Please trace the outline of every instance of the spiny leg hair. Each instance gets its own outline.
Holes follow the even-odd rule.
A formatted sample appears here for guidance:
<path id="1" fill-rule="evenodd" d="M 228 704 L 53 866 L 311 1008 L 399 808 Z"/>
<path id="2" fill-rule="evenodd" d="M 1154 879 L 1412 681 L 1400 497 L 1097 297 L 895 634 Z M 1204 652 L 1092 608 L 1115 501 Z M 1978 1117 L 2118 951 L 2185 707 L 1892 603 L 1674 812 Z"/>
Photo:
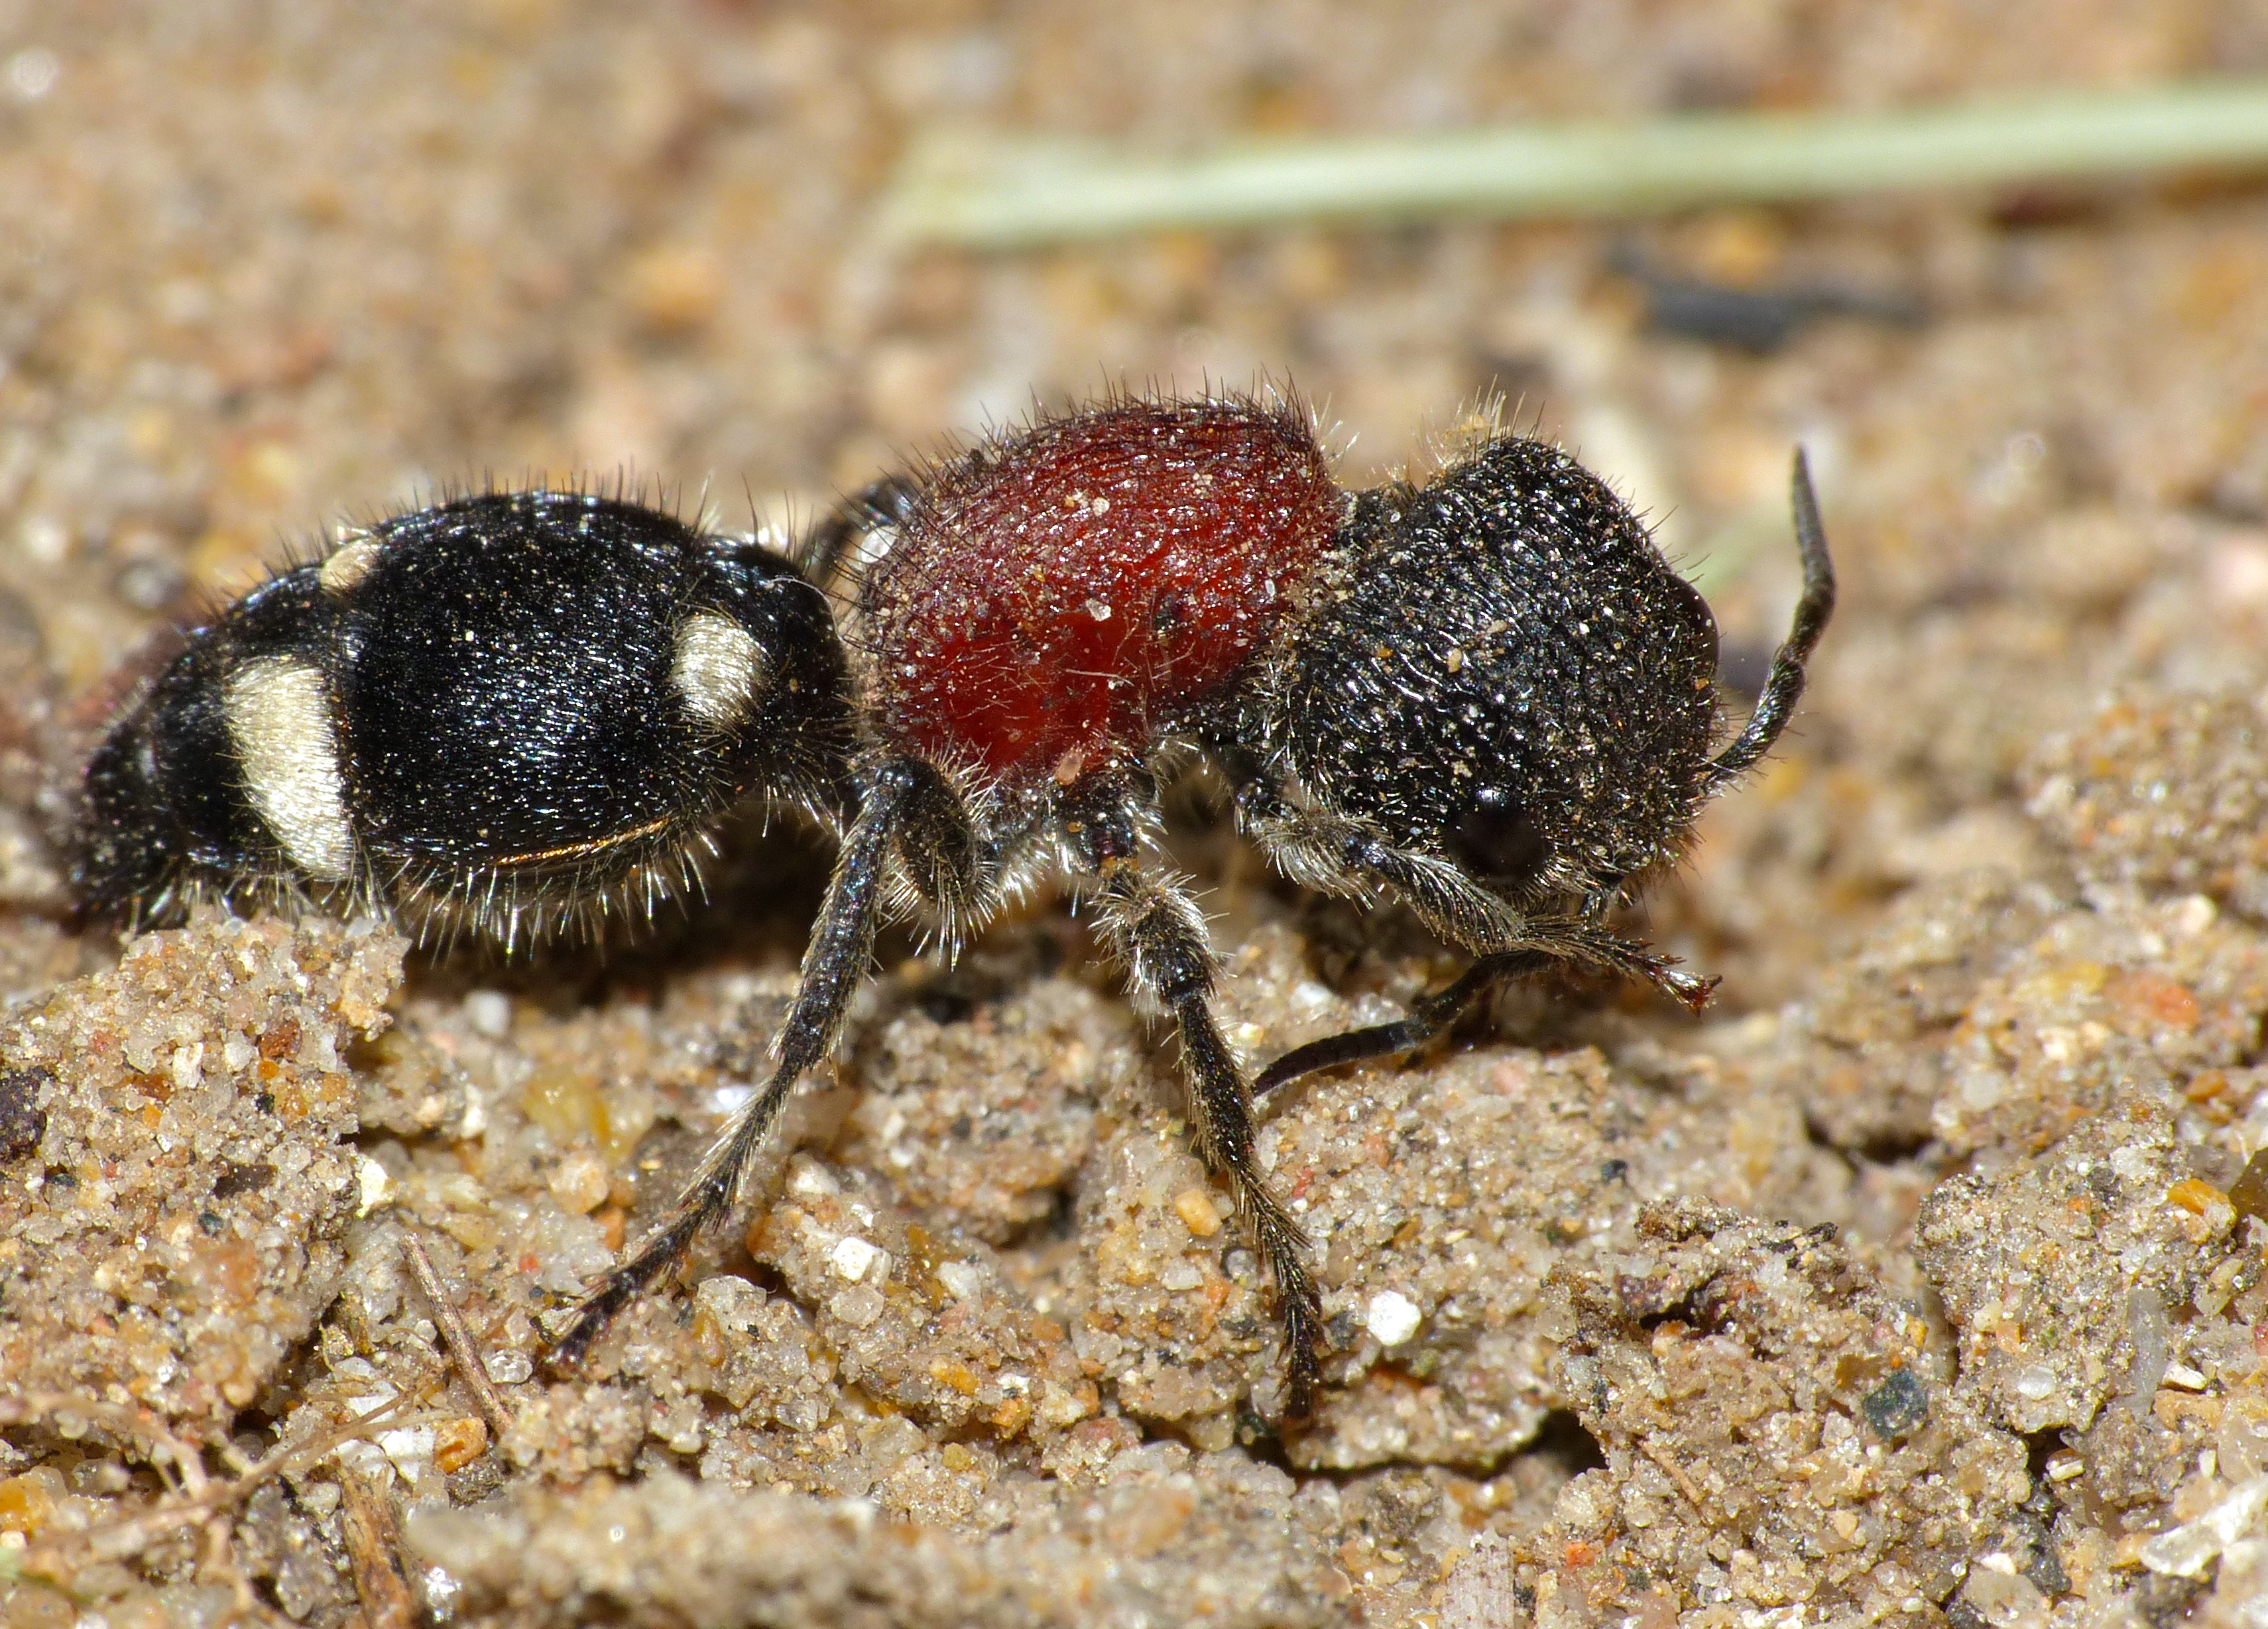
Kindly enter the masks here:
<path id="1" fill-rule="evenodd" d="M 748 1162 L 763 1143 L 799 1080 L 828 1055 L 839 1036 L 850 999 L 869 967 L 879 920 L 890 847 L 899 836 L 905 808 L 933 790 L 934 771 L 909 760 L 886 760 L 861 777 L 859 811 L 846 834 L 804 958 L 794 1002 L 773 1046 L 774 1072 L 716 1143 L 667 1215 L 627 1260 L 612 1271 L 583 1303 L 554 1351 L 555 1361 L 571 1366 L 581 1359 L 614 1316 L 686 1256 L 696 1237 L 731 1211 Z"/>
<path id="2" fill-rule="evenodd" d="M 1178 883 L 1145 869 L 1138 856 L 1138 809 L 1131 792 L 1119 792 L 1115 807 L 1102 796 L 1092 797 L 1065 828 L 1083 868 L 1097 878 L 1096 902 L 1101 931 L 1140 994 L 1153 998 L 1176 1023 L 1200 1155 L 1229 1182 L 1277 1284 L 1285 1332 L 1287 1375 L 1284 1416 L 1296 1421 L 1312 1414 L 1324 1332 L 1319 1295 L 1307 1265 L 1307 1236 L 1269 1188 L 1256 1160 L 1250 1095 L 1210 1008 L 1217 971 L 1199 910 Z"/>
<path id="3" fill-rule="evenodd" d="M 747 1165 L 763 1142 L 798 1080 L 827 1055 L 838 1036 L 850 996 L 871 959 L 890 849 L 895 845 L 920 882 L 972 902 L 988 894 L 988 867 L 959 800 L 933 769 L 914 759 L 887 759 L 865 778 L 859 813 L 846 837 L 806 956 L 797 996 L 776 1046 L 776 1071 L 713 1148 L 670 1213 L 633 1254 L 586 1299 L 554 1353 L 563 1365 L 578 1361 L 614 1316 L 683 1257 L 698 1235 L 731 1210 Z M 1199 913 L 1182 889 L 1145 872 L 1136 860 L 1135 812 L 1122 806 L 1073 825 L 1072 841 L 1086 869 L 1097 877 L 1103 930 L 1136 984 L 1174 1016 L 1180 1033 L 1201 1152 L 1231 1183 L 1278 1283 L 1287 1331 L 1287 1418 L 1309 1415 L 1319 1379 L 1322 1329 L 1319 1298 L 1305 1261 L 1307 1238 L 1269 1190 L 1256 1163 L 1248 1095 L 1208 1006 L 1216 972 Z"/>

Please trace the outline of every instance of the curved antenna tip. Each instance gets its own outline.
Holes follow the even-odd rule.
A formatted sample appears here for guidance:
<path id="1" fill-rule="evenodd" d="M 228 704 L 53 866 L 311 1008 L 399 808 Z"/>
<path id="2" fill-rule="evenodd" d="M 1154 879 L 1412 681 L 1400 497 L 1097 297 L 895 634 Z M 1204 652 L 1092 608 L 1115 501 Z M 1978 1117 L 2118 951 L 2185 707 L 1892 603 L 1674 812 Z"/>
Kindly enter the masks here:
<path id="1" fill-rule="evenodd" d="M 1806 453 L 1800 445 L 1793 454 L 1791 479 L 1791 502 L 1804 586 L 1792 617 L 1789 632 L 1776 652 L 1755 709 L 1741 733 L 1708 765 L 1704 789 L 1712 792 L 1756 763 L 1773 746 L 1791 717 L 1804 688 L 1807 662 L 1835 608 L 1837 586 L 1832 561 Z"/>

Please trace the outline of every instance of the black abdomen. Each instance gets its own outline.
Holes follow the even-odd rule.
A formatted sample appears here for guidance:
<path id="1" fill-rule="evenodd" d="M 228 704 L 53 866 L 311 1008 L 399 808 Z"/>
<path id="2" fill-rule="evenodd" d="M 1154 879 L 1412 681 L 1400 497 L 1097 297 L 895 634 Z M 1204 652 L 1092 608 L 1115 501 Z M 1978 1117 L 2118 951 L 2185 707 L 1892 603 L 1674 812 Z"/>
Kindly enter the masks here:
<path id="1" fill-rule="evenodd" d="M 706 538 L 668 515 L 627 503 L 543 492 L 488 494 L 387 520 L 247 596 L 189 645 L 94 755 L 88 768 L 79 881 L 93 910 L 145 921 L 171 918 L 195 895 L 313 894 L 472 917 L 511 940 L 622 890 L 651 897 L 681 880 L 689 846 L 725 807 L 759 785 L 793 799 L 828 803 L 843 748 L 843 679 L 823 601 L 784 561 L 759 548 Z"/>

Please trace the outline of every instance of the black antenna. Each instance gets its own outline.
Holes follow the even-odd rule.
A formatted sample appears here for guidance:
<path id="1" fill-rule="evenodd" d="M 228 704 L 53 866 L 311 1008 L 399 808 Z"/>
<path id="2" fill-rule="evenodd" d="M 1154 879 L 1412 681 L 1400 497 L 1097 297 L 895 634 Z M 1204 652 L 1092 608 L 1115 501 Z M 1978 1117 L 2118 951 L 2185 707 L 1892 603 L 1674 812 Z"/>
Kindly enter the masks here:
<path id="1" fill-rule="evenodd" d="M 1795 532 L 1803 568 L 1804 589 L 1794 609 L 1789 633 L 1776 652 L 1755 708 L 1741 734 L 1708 765 L 1708 788 L 1712 791 L 1752 767 L 1771 748 L 1790 719 L 1805 687 L 1807 661 L 1835 608 L 1836 585 L 1833 566 L 1805 455 L 1800 447 L 1794 456 L 1792 481 L 1792 504 Z"/>

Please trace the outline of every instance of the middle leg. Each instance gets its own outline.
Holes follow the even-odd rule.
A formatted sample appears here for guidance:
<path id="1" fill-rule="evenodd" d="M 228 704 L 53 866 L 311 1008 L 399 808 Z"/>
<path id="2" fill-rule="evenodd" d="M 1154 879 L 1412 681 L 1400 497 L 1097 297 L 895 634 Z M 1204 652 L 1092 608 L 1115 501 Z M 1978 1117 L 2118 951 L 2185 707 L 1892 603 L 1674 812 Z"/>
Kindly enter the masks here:
<path id="1" fill-rule="evenodd" d="M 1122 800 L 1117 807 L 1090 808 L 1066 825 L 1085 868 L 1099 880 L 1096 899 L 1101 932 L 1128 971 L 1138 993 L 1155 1000 L 1176 1022 L 1200 1153 L 1228 1181 L 1276 1281 L 1285 1331 L 1287 1381 L 1284 1414 L 1297 1420 L 1311 1414 L 1320 1373 L 1323 1331 L 1319 1295 L 1307 1264 L 1307 1235 L 1270 1190 L 1256 1160 L 1250 1095 L 1210 1006 L 1217 973 L 1200 911 L 1177 881 L 1151 873 L 1139 862 L 1136 811 Z"/>

